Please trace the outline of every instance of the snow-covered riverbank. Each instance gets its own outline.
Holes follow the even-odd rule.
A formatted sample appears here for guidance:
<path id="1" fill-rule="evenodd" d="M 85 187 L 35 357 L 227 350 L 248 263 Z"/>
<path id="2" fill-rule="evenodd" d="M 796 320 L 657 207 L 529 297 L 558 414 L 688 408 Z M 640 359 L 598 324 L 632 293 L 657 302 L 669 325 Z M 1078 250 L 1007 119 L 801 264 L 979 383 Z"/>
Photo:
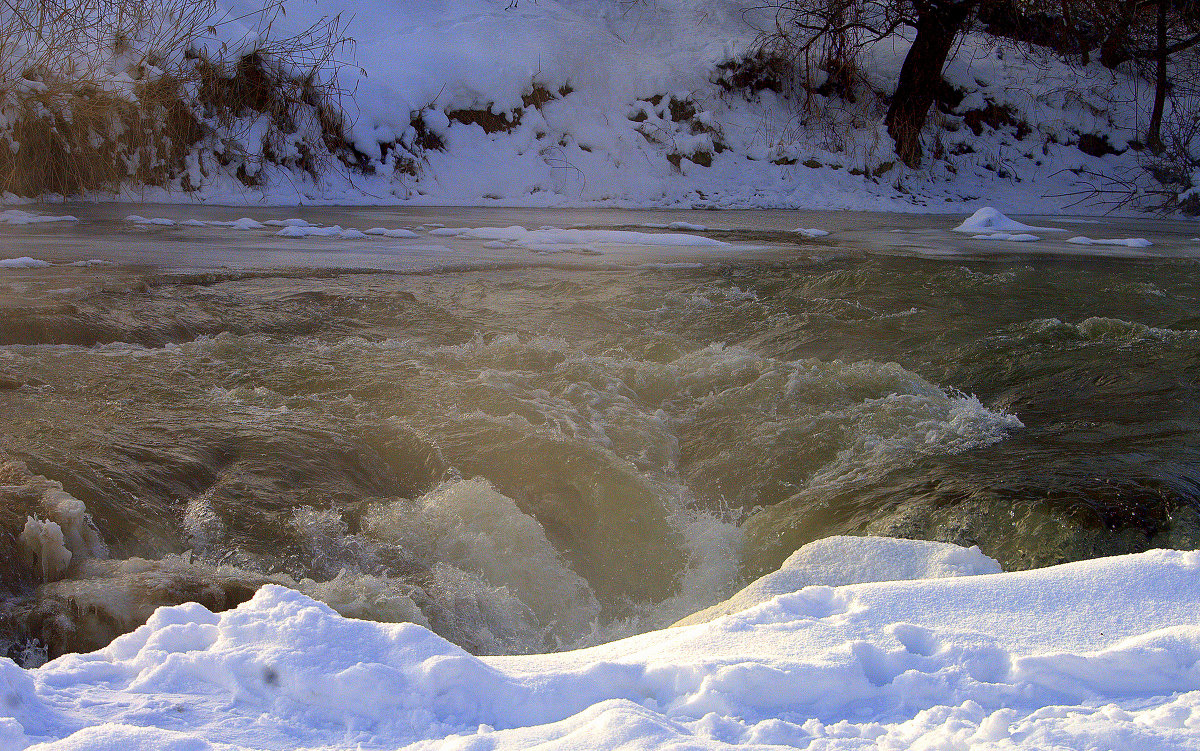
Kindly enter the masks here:
<path id="1" fill-rule="evenodd" d="M 802 548 L 777 572 L 732 601 L 733 614 L 703 623 L 666 629 L 577 652 L 517 657 L 473 657 L 419 626 L 378 624 L 347 619 L 296 592 L 270 585 L 240 608 L 216 616 L 195 604 L 160 609 L 147 625 L 93 654 L 63 657 L 31 672 L 0 661 L 0 745 L 12 749 L 109 749 L 426 748 L 565 748 L 672 747 L 931 748 L 1195 748 L 1200 731 L 1200 630 L 1194 618 L 1200 603 L 1200 552 L 1157 551 L 1006 574 L 978 552 L 945 544 L 880 538 L 830 538 Z M 945 577 L 831 586 L 840 582 L 928 576 Z"/>
<path id="2" fill-rule="evenodd" d="M 1019 213 L 1093 212 L 1108 208 L 1079 201 L 1103 179 L 1141 174 L 1137 149 L 1150 87 L 1095 64 L 1084 68 L 985 34 L 967 35 L 945 75 L 961 102 L 940 104 L 924 134 L 928 156 L 916 171 L 901 164 L 882 122 L 882 96 L 891 90 L 910 41 L 898 35 L 876 45 L 861 60 L 864 87 L 873 93 L 851 106 L 818 93 L 788 92 L 767 70 L 757 79 L 742 68 L 772 17 L 733 0 L 658 0 L 651 2 L 552 0 L 506 4 L 497 0 L 367 2 L 292 0 L 271 29 L 275 36 L 291 34 L 340 12 L 348 22 L 345 33 L 355 41 L 352 63 L 340 71 L 348 141 L 355 151 L 355 168 L 332 158 L 312 176 L 294 166 L 319 146 L 297 133 L 267 147 L 263 117 L 244 112 L 233 124 L 210 123 L 224 146 L 197 145 L 169 188 L 132 186 L 122 199 L 282 205 L 301 203 L 533 206 L 791 208 L 958 212 L 964 202 L 1003 205 Z M 263 32 L 232 22 L 221 27 L 219 41 L 234 51 Z M 253 0 L 228 3 L 233 17 L 258 18 Z"/>

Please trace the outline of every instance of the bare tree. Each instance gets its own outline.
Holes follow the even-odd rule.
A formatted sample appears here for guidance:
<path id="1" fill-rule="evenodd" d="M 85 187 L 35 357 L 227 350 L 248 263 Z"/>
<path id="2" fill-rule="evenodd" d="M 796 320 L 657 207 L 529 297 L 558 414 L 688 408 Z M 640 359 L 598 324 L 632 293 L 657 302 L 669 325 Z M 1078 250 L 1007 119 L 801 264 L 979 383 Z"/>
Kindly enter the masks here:
<path id="1" fill-rule="evenodd" d="M 885 38 L 903 28 L 915 29 L 915 37 L 903 64 L 885 120 L 889 132 L 896 144 L 897 155 L 909 166 L 919 166 L 921 159 L 920 133 L 943 82 L 942 72 L 959 37 L 983 0 L 773 0 L 763 7 L 774 11 L 774 28 L 765 35 L 764 43 L 803 57 L 807 66 L 819 68 L 833 75 L 861 49 Z"/>

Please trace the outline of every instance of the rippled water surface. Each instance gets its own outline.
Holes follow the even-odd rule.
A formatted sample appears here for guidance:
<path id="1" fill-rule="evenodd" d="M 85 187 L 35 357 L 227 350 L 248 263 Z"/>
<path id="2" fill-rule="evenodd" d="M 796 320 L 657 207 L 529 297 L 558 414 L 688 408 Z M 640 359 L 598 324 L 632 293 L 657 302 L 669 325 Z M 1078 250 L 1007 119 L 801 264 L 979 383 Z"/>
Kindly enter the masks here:
<path id="1" fill-rule="evenodd" d="M 1154 247 L 1094 258 L 1050 235 L 1035 247 L 965 238 L 948 218 L 782 212 L 673 213 L 476 210 L 223 210 L 182 207 L 138 208 L 153 217 L 217 219 L 302 217 L 316 224 L 413 229 L 414 238 L 280 238 L 269 229 L 133 225 L 119 207 L 52 207 L 82 218 L 77 224 L 0 227 L 4 258 L 30 256 L 53 263 L 48 268 L 0 269 L 0 464 L 0 645 L 29 665 L 64 651 L 92 649 L 141 623 L 156 605 L 195 599 L 214 609 L 235 605 L 266 581 L 283 581 L 355 617 L 419 622 L 478 653 L 527 652 L 593 643 L 668 624 L 721 599 L 810 540 L 839 533 L 893 535 L 978 545 L 1010 570 L 1150 548 L 1200 546 L 1200 266 L 1200 227 L 1182 222 L 1052 222 L 1078 235 L 1150 238 Z M 663 225 L 680 220 L 709 227 L 685 232 L 728 244 L 708 247 L 587 242 L 526 244 L 434 232 L 440 227 L 576 227 L 680 235 Z M 833 234 L 809 239 L 790 230 L 821 226 Z"/>

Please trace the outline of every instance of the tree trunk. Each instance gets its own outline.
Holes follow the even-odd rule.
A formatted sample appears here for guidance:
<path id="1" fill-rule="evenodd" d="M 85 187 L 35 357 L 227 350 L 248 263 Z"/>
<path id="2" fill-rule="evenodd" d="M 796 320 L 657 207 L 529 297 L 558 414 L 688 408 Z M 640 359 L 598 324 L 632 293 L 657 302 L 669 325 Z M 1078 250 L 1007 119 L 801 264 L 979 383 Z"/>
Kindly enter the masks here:
<path id="1" fill-rule="evenodd" d="M 885 120 L 889 132 L 896 144 L 897 155 L 910 167 L 917 168 L 921 161 L 920 133 L 943 80 L 942 71 L 957 38 L 978 0 L 934 0 L 923 9 L 918 19 L 916 37 L 903 63 L 898 82 Z"/>
<path id="2" fill-rule="evenodd" d="M 1071 8 L 1071 0 L 1061 0 L 1061 8 L 1063 16 L 1063 23 L 1066 31 L 1073 34 L 1076 38 L 1082 65 L 1087 66 L 1090 61 L 1090 54 L 1089 45 L 1082 30 L 1075 25 Z"/>
<path id="3" fill-rule="evenodd" d="M 1157 24 L 1156 65 L 1156 84 L 1154 104 L 1147 131 L 1146 144 L 1153 153 L 1158 154 L 1165 148 L 1161 138 L 1161 129 L 1168 84 L 1167 69 L 1168 56 L 1167 43 L 1167 6 L 1168 0 L 1159 0 Z"/>

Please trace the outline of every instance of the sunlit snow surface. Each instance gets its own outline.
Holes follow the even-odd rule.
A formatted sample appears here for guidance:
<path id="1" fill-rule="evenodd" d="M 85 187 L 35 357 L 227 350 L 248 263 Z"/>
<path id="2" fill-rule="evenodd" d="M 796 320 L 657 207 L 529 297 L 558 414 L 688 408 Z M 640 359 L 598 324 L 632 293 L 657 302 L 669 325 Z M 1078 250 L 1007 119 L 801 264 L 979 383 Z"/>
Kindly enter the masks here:
<path id="1" fill-rule="evenodd" d="M 818 584 L 771 596 L 770 587 L 745 597 L 746 609 L 702 624 L 671 628 L 576 652 L 518 657 L 473 657 L 421 627 L 349 620 L 297 592 L 270 585 L 238 609 L 215 615 L 195 604 L 159 609 L 147 625 L 93 654 L 66 656 L 29 672 L 0 659 L 0 747 L 69 749 L 420 748 L 719 748 L 731 745 L 833 749 L 890 748 L 1195 748 L 1200 746 L 1200 552 L 1155 551 L 1018 573 L 968 575 L 995 569 L 979 552 L 936 543 L 869 538 L 830 538 L 798 551 L 775 577 L 801 587 L 815 562 L 852 578 L 875 578 L 873 572 L 959 577 L 832 586 Z"/>

